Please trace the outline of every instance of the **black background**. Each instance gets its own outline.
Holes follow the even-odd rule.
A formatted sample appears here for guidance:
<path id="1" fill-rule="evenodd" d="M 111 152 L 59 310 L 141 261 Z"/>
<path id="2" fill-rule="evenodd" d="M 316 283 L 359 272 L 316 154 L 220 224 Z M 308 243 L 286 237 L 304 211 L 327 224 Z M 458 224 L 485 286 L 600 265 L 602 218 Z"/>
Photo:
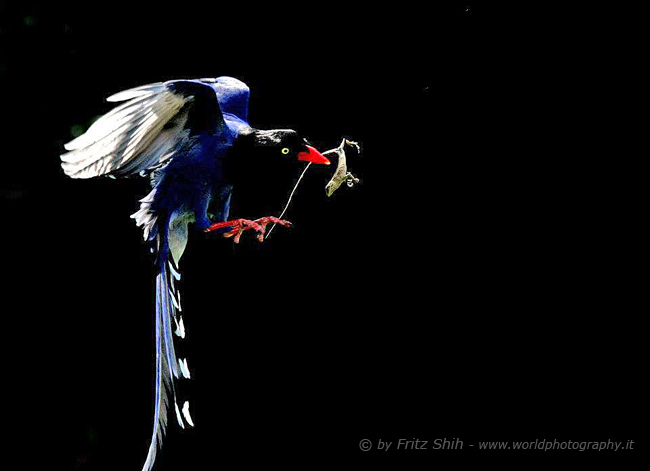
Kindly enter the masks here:
<path id="1" fill-rule="evenodd" d="M 10 322 L 11 358 L 22 359 L 13 384 L 35 396 L 24 409 L 35 416 L 32 431 L 45 425 L 60 443 L 49 462 L 54 469 L 138 469 L 147 453 L 153 402 L 153 270 L 139 231 L 128 217 L 148 190 L 146 181 L 69 180 L 58 167 L 62 145 L 112 107 L 103 98 L 132 86 L 174 78 L 236 76 L 251 86 L 250 123 L 259 128 L 291 127 L 303 132 L 320 151 L 337 146 L 344 135 L 361 143 L 362 156 L 349 155 L 349 167 L 363 183 L 327 198 L 323 190 L 333 168 L 311 168 L 299 188 L 287 216 L 296 226 L 289 231 L 278 227 L 263 245 L 246 236 L 238 246 L 217 236 L 192 233 L 181 267 L 187 338 L 183 345 L 194 378 L 186 384 L 197 428 L 181 434 L 173 423 L 159 459 L 161 469 L 209 469 L 234 458 L 241 468 L 274 464 L 300 469 L 322 461 L 368 466 L 373 458 L 358 451 L 358 440 L 402 431 L 409 437 L 441 430 L 476 434 L 554 431 L 616 423 L 604 432 L 631 434 L 633 402 L 609 395 L 610 387 L 626 398 L 635 390 L 635 343 L 626 341 L 635 312 L 628 294 L 638 285 L 618 263 L 627 256 L 625 247 L 614 243 L 621 218 L 612 197 L 622 185 L 617 172 L 600 172 L 608 157 L 601 146 L 595 154 L 570 141 L 581 133 L 581 91 L 574 76 L 598 35 L 582 37 L 576 46 L 570 33 L 587 21 L 569 22 L 565 10 L 452 2 L 443 7 L 411 2 L 353 9 L 349 2 L 312 5 L 231 3 L 13 5 L 0 1 L 0 79 L 3 85 L 2 194 L 5 308 Z M 257 218 L 266 206 L 279 213 L 292 185 L 283 183 L 278 200 L 249 189 L 236 193 L 231 216 Z"/>

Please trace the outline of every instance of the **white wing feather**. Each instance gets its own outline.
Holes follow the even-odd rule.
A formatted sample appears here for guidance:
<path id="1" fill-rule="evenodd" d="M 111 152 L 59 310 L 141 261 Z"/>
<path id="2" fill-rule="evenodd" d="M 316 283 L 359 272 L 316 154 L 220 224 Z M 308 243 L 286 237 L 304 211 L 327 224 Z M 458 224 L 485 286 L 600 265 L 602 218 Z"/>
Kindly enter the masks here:
<path id="1" fill-rule="evenodd" d="M 124 174 L 130 171 L 140 171 L 169 158 L 174 139 L 182 129 L 182 125 L 172 127 L 163 131 L 164 127 L 173 119 L 191 98 L 186 98 L 169 91 L 158 83 L 119 93 L 111 97 L 115 101 L 133 98 L 99 119 L 81 136 L 65 145 L 69 152 L 61 156 L 62 166 L 66 174 L 74 178 L 89 178 L 113 172 Z"/>
<path id="2" fill-rule="evenodd" d="M 162 91 L 165 87 L 163 82 L 155 83 L 141 86 L 126 90 L 109 96 L 106 100 L 110 102 L 116 102 L 128 100 L 138 97 L 146 96 L 155 93 Z"/>

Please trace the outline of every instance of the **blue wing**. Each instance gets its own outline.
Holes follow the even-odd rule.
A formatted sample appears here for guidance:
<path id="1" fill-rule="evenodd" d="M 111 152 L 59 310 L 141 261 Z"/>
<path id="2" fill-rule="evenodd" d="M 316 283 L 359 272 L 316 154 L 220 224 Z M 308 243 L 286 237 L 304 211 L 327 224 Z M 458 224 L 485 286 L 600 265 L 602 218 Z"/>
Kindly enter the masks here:
<path id="1" fill-rule="evenodd" d="M 215 79 L 177 80 L 146 85 L 112 95 L 107 101 L 127 101 L 96 121 L 84 134 L 64 146 L 69 152 L 61 156 L 62 166 L 66 174 L 73 178 L 90 178 L 102 175 L 118 177 L 149 172 L 174 158 L 187 140 L 193 136 L 205 132 L 229 132 L 234 139 L 243 127 L 249 127 L 247 122 L 249 89 L 242 81 L 229 77 L 220 77 Z"/>
<path id="2" fill-rule="evenodd" d="M 223 114 L 226 124 L 236 136 L 242 128 L 249 128 L 248 117 L 248 110 L 250 94 L 249 88 L 244 82 L 231 77 L 224 76 L 216 78 L 204 78 L 199 80 L 209 85 L 215 90 L 221 110 Z"/>

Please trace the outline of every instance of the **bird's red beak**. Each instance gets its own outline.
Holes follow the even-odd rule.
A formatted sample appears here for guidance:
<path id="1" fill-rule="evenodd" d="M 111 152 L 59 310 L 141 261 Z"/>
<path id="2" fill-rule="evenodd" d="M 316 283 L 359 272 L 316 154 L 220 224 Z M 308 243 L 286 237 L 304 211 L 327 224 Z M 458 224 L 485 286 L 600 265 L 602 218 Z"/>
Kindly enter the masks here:
<path id="1" fill-rule="evenodd" d="M 305 151 L 298 153 L 298 160 L 302 161 L 306 161 L 318 164 L 330 165 L 330 161 L 317 150 L 313 146 L 306 145 L 308 151 Z"/>

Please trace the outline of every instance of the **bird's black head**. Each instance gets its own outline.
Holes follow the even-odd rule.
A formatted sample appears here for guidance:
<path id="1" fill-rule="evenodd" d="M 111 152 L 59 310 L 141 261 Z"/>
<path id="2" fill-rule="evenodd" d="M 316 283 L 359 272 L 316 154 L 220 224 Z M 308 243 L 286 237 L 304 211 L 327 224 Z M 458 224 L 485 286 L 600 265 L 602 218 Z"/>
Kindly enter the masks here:
<path id="1" fill-rule="evenodd" d="M 320 164 L 330 164 L 329 160 L 309 144 L 298 132 L 288 129 L 266 130 L 251 129 L 247 132 L 241 132 L 230 151 L 223 160 L 223 175 L 235 188 L 237 211 L 247 213 L 277 211 L 287 196 L 287 192 L 294 184 L 299 172 L 299 166 L 294 165 L 302 161 Z"/>
<path id="2" fill-rule="evenodd" d="M 320 164 L 330 165 L 330 161 L 317 150 L 308 144 L 307 140 L 302 137 L 298 132 L 289 129 L 266 130 L 255 130 L 253 134 L 253 146 L 261 151 L 269 158 L 278 157 L 285 161 L 305 161 Z"/>

